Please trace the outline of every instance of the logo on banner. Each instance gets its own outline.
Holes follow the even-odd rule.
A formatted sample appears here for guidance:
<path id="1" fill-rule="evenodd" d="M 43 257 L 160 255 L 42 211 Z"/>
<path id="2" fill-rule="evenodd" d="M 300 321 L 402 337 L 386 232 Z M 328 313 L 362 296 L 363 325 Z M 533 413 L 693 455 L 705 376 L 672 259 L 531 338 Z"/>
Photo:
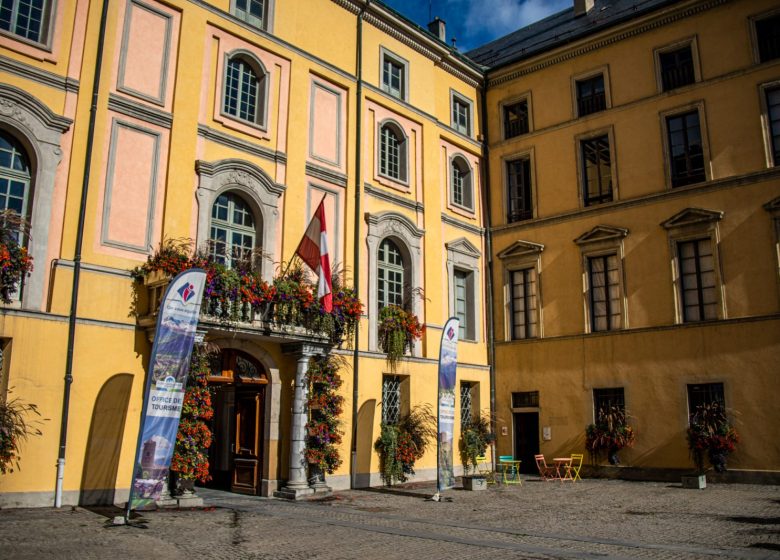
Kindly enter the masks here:
<path id="1" fill-rule="evenodd" d="M 452 340 L 455 335 L 455 332 L 453 328 L 451 327 L 450 327 L 447 332 L 447 336 L 450 341 Z"/>
<path id="2" fill-rule="evenodd" d="M 186 303 L 195 296 L 195 286 L 191 283 L 186 283 L 180 288 L 179 288 L 178 292 L 183 302 Z"/>

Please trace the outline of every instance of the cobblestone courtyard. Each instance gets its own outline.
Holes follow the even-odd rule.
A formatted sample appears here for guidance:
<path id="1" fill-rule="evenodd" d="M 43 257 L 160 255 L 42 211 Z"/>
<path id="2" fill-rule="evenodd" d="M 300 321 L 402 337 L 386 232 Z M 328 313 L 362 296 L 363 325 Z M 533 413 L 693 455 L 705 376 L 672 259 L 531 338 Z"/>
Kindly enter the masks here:
<path id="1" fill-rule="evenodd" d="M 146 527 L 106 526 L 106 520 L 117 511 L 77 508 L 0 510 L 0 559 L 97 558 L 147 558 L 184 559 L 207 558 L 256 559 L 483 559 L 510 558 L 637 559 L 780 558 L 780 486 L 714 484 L 703 490 L 684 490 L 679 484 L 594 480 L 575 484 L 545 483 L 531 477 L 520 487 L 492 487 L 483 492 L 447 491 L 443 503 L 424 500 L 434 491 L 431 484 L 416 484 L 390 490 L 376 489 L 344 492 L 322 499 L 295 503 L 198 489 L 208 507 L 197 510 L 171 510 L 145 513 Z"/>

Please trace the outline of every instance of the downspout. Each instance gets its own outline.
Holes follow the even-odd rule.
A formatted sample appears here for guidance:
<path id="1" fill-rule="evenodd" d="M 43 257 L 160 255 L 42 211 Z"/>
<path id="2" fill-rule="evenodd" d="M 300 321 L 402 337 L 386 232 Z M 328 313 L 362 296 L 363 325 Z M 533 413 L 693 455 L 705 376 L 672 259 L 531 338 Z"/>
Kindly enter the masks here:
<path id="1" fill-rule="evenodd" d="M 66 449 L 70 395 L 71 386 L 73 381 L 73 361 L 81 264 L 81 255 L 83 244 L 86 211 L 95 126 L 106 27 L 109 0 L 103 0 L 93 82 L 88 131 L 80 205 L 74 253 L 74 268 L 72 285 L 71 304 L 68 325 L 68 336 L 64 384 L 63 405 L 60 432 L 59 453 L 57 463 L 57 474 L 55 490 L 55 507 L 59 509 L 62 505 L 62 496 Z"/>
<path id="2" fill-rule="evenodd" d="M 490 394 L 490 410 L 491 426 L 495 427 L 496 419 L 495 355 L 495 343 L 493 297 L 493 259 L 492 246 L 490 180 L 489 153 L 489 141 L 487 111 L 487 71 L 483 76 L 483 85 L 481 93 L 481 119 L 483 139 L 482 146 L 482 190 L 483 224 L 485 224 L 486 254 L 486 284 L 487 330 Z M 493 453 L 492 461 L 495 471 L 495 453 Z"/>
<path id="3" fill-rule="evenodd" d="M 356 37 L 356 77 L 357 81 L 356 106 L 355 190 L 354 234 L 353 263 L 353 282 L 358 294 L 360 287 L 360 261 L 361 239 L 360 231 L 361 215 L 362 169 L 362 67 L 362 27 L 364 15 L 370 4 L 371 0 L 367 0 L 358 15 Z M 353 383 L 352 416 L 351 464 L 350 475 L 350 489 L 356 489 L 357 463 L 358 407 L 359 391 L 358 387 L 359 379 L 359 320 L 355 328 L 353 350 Z"/>

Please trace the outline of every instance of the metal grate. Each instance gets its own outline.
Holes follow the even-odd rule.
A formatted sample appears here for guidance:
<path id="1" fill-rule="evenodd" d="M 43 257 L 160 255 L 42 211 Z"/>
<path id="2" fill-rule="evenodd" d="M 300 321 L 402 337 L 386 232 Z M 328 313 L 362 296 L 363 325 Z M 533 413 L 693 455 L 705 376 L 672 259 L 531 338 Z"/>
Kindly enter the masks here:
<path id="1" fill-rule="evenodd" d="M 401 401 L 401 380 L 399 376 L 384 376 L 382 390 L 382 423 L 389 425 L 396 424 L 400 421 Z"/>
<path id="2" fill-rule="evenodd" d="M 465 426 L 473 417 L 472 400 L 472 391 L 474 384 L 469 382 L 462 382 L 460 386 L 460 396 L 461 418 L 461 426 Z"/>
<path id="3" fill-rule="evenodd" d="M 512 408 L 535 407 L 539 407 L 539 391 L 529 391 L 527 392 L 512 392 Z"/>

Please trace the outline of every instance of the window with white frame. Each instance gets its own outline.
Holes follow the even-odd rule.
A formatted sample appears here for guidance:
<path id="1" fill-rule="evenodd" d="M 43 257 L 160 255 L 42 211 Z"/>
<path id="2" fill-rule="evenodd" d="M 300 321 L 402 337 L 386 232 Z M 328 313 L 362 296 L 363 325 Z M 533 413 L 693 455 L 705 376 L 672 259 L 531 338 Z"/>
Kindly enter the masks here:
<path id="1" fill-rule="evenodd" d="M 452 128 L 464 135 L 471 136 L 472 109 L 472 103 L 464 97 L 452 92 L 451 97 L 451 124 Z"/>
<path id="2" fill-rule="evenodd" d="M 407 178 L 407 144 L 405 135 L 397 124 L 390 122 L 386 122 L 380 128 L 380 134 L 379 173 L 384 176 L 400 182 L 406 182 Z"/>
<path id="3" fill-rule="evenodd" d="M 0 4 L 0 29 L 22 38 L 38 43 L 44 43 L 48 40 L 47 33 L 52 2 L 51 0 L 3 0 Z"/>
<path id="4" fill-rule="evenodd" d="M 531 170 L 531 157 L 521 157 L 506 162 L 506 182 L 507 204 L 507 223 L 511 223 L 528 219 L 533 218 L 533 204 Z"/>
<path id="5" fill-rule="evenodd" d="M 241 263 L 250 262 L 256 246 L 257 231 L 253 214 L 247 203 L 238 194 L 227 192 L 218 196 L 212 208 L 210 231 L 210 251 L 216 262 L 232 268 Z"/>
<path id="6" fill-rule="evenodd" d="M 261 127 L 265 126 L 265 112 L 267 89 L 267 75 L 259 62 L 245 55 L 236 55 L 229 58 L 226 63 L 223 99 L 223 113 L 239 120 Z"/>
<path id="7" fill-rule="evenodd" d="M 582 168 L 581 174 L 582 184 L 583 205 L 588 206 L 613 201 L 613 172 L 610 137 L 608 133 L 601 135 L 580 140 L 580 157 Z"/>
<path id="8" fill-rule="evenodd" d="M 28 215 L 30 194 L 31 172 L 29 160 L 25 150 L 17 140 L 5 131 L 0 131 L 0 211 L 10 210 L 26 219 Z"/>
<path id="9" fill-rule="evenodd" d="M 453 295 L 455 316 L 459 319 L 459 340 L 474 340 L 474 332 L 475 314 L 473 297 L 474 289 L 474 276 L 472 271 L 455 269 L 453 281 L 454 289 Z"/>
<path id="10" fill-rule="evenodd" d="M 270 14 L 269 9 L 269 0 L 232 0 L 231 3 L 232 12 L 235 16 L 260 29 L 267 30 L 268 26 L 268 19 Z"/>
<path id="11" fill-rule="evenodd" d="M 462 156 L 454 156 L 451 161 L 451 199 L 453 204 L 469 210 L 474 210 L 474 203 L 472 177 L 471 169 L 467 161 Z"/>
<path id="12" fill-rule="evenodd" d="M 766 107 L 766 124 L 770 162 L 773 166 L 780 166 L 780 82 L 770 87 L 764 88 L 764 100 Z"/>
<path id="13" fill-rule="evenodd" d="M 408 94 L 408 62 L 382 48 L 381 51 L 381 89 L 398 99 L 407 100 Z"/>
<path id="14" fill-rule="evenodd" d="M 478 274 L 481 258 L 481 254 L 475 244 L 464 237 L 452 241 L 446 242 L 449 295 L 449 309 L 450 315 L 459 318 L 459 341 L 477 341 L 479 334 L 479 323 L 480 311 L 478 290 L 479 280 Z"/>
<path id="15" fill-rule="evenodd" d="M 377 285 L 378 309 L 391 305 L 404 307 L 405 276 L 406 276 L 404 259 L 398 246 L 391 239 L 384 239 L 379 247 L 377 261 Z"/>
<path id="16" fill-rule="evenodd" d="M 683 112 L 666 115 L 664 120 L 666 131 L 666 139 L 671 186 L 674 188 L 706 181 L 705 156 L 700 113 L 698 107 Z"/>

